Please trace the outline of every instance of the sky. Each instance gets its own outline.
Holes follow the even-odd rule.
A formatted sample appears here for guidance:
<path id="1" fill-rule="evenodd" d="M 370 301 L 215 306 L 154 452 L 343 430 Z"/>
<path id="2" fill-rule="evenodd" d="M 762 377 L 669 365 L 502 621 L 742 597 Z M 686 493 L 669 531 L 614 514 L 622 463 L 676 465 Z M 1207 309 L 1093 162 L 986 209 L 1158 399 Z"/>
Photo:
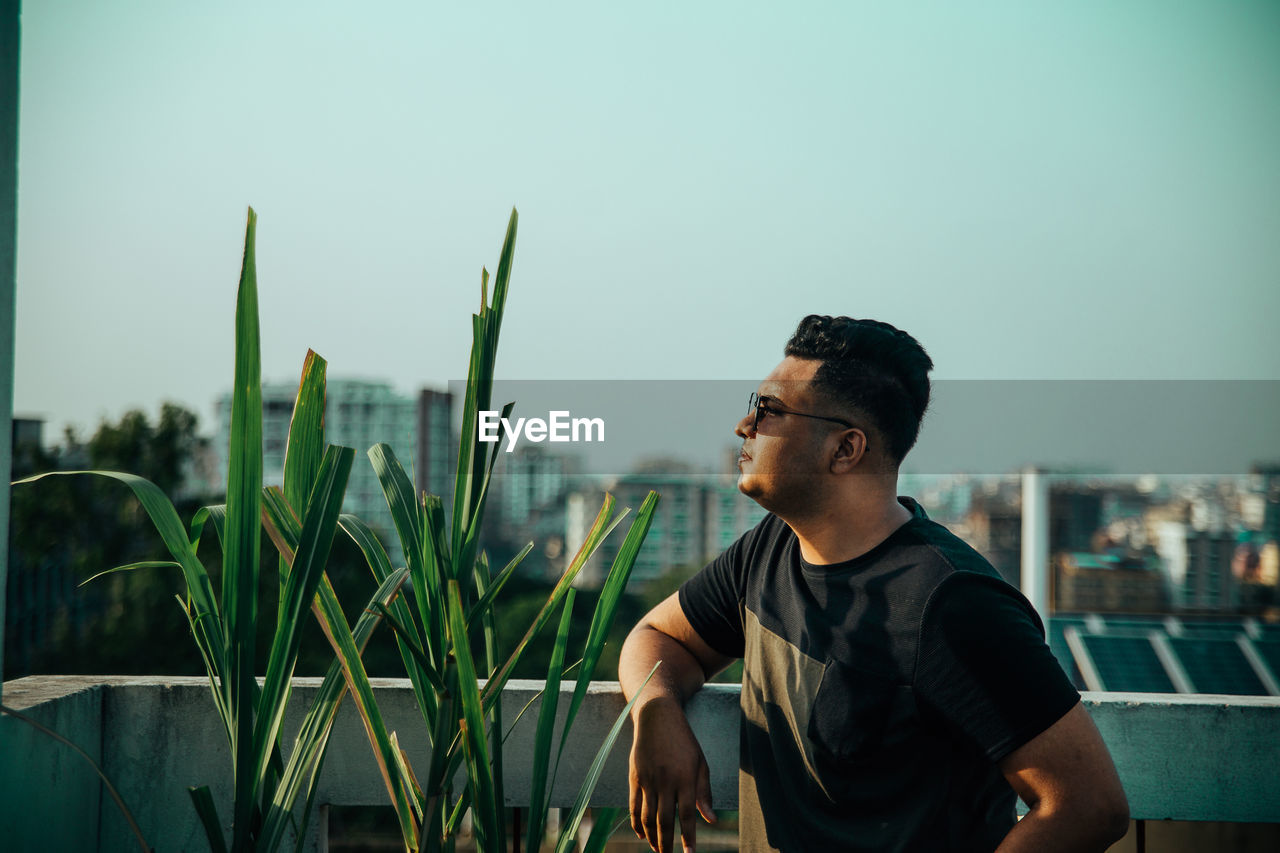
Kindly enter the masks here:
<path id="1" fill-rule="evenodd" d="M 257 211 L 264 378 L 293 380 L 309 347 L 328 359 L 330 376 L 387 378 L 404 394 L 464 377 L 482 266 L 494 267 L 512 206 L 521 218 L 497 375 L 513 380 L 756 380 L 771 370 L 797 321 L 809 312 L 880 318 L 910 331 L 927 347 L 940 380 L 1280 380 L 1280 4 L 1261 2 L 715 3 L 171 3 L 27 2 L 22 19 L 15 414 L 45 417 L 47 439 L 171 399 L 194 409 L 212 434 L 213 400 L 231 384 L 235 295 L 248 205 Z"/>

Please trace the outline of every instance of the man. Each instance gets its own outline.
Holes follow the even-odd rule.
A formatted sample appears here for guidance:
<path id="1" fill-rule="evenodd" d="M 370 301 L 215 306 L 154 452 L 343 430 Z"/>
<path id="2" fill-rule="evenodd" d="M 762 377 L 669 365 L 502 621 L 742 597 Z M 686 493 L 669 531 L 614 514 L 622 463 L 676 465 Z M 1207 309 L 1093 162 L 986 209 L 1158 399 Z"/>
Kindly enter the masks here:
<path id="1" fill-rule="evenodd" d="M 709 677 L 739 656 L 745 660 L 741 703 L 740 842 L 743 850 L 822 851 L 1006 851 L 1103 850 L 1127 831 L 1128 808 L 1116 771 L 1093 723 L 1044 643 L 1042 626 L 1032 608 L 980 555 L 927 517 L 913 500 L 896 497 L 897 468 L 915 440 L 928 403 L 931 360 L 913 337 L 883 322 L 814 316 L 805 317 L 734 431 L 743 439 L 738 487 L 771 514 L 643 619 L 630 634 L 622 650 L 619 680 L 630 698 L 657 661 L 662 663 L 632 710 L 631 817 L 633 830 L 661 853 L 673 850 L 675 816 L 686 851 L 695 844 L 695 809 L 714 822 L 707 767 L 682 707 Z M 1031 810 L 1015 824 L 1014 792 Z"/>

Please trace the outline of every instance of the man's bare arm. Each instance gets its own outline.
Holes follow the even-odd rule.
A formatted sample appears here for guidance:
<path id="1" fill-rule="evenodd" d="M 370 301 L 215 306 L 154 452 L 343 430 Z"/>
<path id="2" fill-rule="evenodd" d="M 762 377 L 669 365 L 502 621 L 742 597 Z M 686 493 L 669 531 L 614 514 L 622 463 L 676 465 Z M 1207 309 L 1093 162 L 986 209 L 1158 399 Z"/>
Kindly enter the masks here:
<path id="1" fill-rule="evenodd" d="M 1048 729 L 1003 759 L 999 764 L 1002 773 L 1029 808 L 1029 812 L 1013 829 L 998 848 L 998 853 L 1016 853 L 1020 851 L 1104 851 L 1127 832 L 1129 817 L 1128 804 L 1115 767 L 1098 731 L 1082 703 L 1078 704 Z"/>
<path id="2" fill-rule="evenodd" d="M 635 834 L 660 853 L 673 851 L 674 815 L 678 809 L 684 849 L 693 851 L 696 839 L 695 807 L 709 823 L 714 821 L 707 764 L 684 715 L 684 703 L 712 676 L 732 660 L 709 647 L 691 627 L 675 593 L 652 610 L 632 630 L 622 648 L 619 665 L 619 681 L 628 700 L 635 695 L 656 663 L 661 662 L 631 712 L 634 734 L 629 775 L 631 824 Z"/>

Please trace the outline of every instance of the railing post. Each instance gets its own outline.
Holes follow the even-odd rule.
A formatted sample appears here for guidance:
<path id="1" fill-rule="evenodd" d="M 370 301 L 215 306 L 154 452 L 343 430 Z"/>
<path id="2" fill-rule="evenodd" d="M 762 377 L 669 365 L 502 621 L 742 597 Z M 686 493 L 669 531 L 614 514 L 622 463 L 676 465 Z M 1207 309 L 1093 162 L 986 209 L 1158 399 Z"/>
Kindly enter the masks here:
<path id="1" fill-rule="evenodd" d="M 9 486 L 12 458 L 12 419 L 16 269 L 17 168 L 20 50 L 20 0 L 0 0 L 0 431 L 0 518 L 0 685 L 3 684 L 4 630 L 6 603 L 9 508 Z"/>
<path id="2" fill-rule="evenodd" d="M 1048 524 L 1049 509 L 1048 480 L 1043 471 L 1028 467 L 1022 474 L 1021 517 L 1021 592 L 1033 606 L 1047 630 L 1049 623 L 1049 557 Z"/>

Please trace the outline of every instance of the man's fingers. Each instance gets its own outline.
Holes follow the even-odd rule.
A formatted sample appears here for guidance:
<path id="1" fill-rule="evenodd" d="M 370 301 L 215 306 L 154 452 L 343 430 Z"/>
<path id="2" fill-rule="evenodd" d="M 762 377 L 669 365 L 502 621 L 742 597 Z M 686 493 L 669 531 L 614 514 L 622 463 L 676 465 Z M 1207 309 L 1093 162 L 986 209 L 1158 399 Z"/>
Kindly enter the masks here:
<path id="1" fill-rule="evenodd" d="M 658 817 L 659 809 L 656 795 L 651 790 L 643 799 L 641 811 L 641 826 L 643 830 L 642 838 L 647 841 L 651 849 L 659 850 Z"/>
<path id="2" fill-rule="evenodd" d="M 642 841 L 645 837 L 641 816 L 643 800 L 643 792 L 637 780 L 633 776 L 630 787 L 630 820 L 633 831 Z"/>
<path id="3" fill-rule="evenodd" d="M 691 791 L 685 791 L 682 796 L 679 805 L 679 812 L 681 839 L 685 853 L 693 853 L 696 848 L 696 812 L 693 803 L 693 796 Z"/>
<path id="4" fill-rule="evenodd" d="M 674 827 L 675 805 L 672 801 L 672 791 L 663 792 L 658 811 L 658 853 L 674 853 L 673 841 L 674 833 Z"/>
<path id="5" fill-rule="evenodd" d="M 698 811 L 709 824 L 715 824 L 718 820 L 713 810 L 712 797 L 708 765 L 702 760 L 699 770 L 697 785 L 697 795 L 696 802 Z"/>

